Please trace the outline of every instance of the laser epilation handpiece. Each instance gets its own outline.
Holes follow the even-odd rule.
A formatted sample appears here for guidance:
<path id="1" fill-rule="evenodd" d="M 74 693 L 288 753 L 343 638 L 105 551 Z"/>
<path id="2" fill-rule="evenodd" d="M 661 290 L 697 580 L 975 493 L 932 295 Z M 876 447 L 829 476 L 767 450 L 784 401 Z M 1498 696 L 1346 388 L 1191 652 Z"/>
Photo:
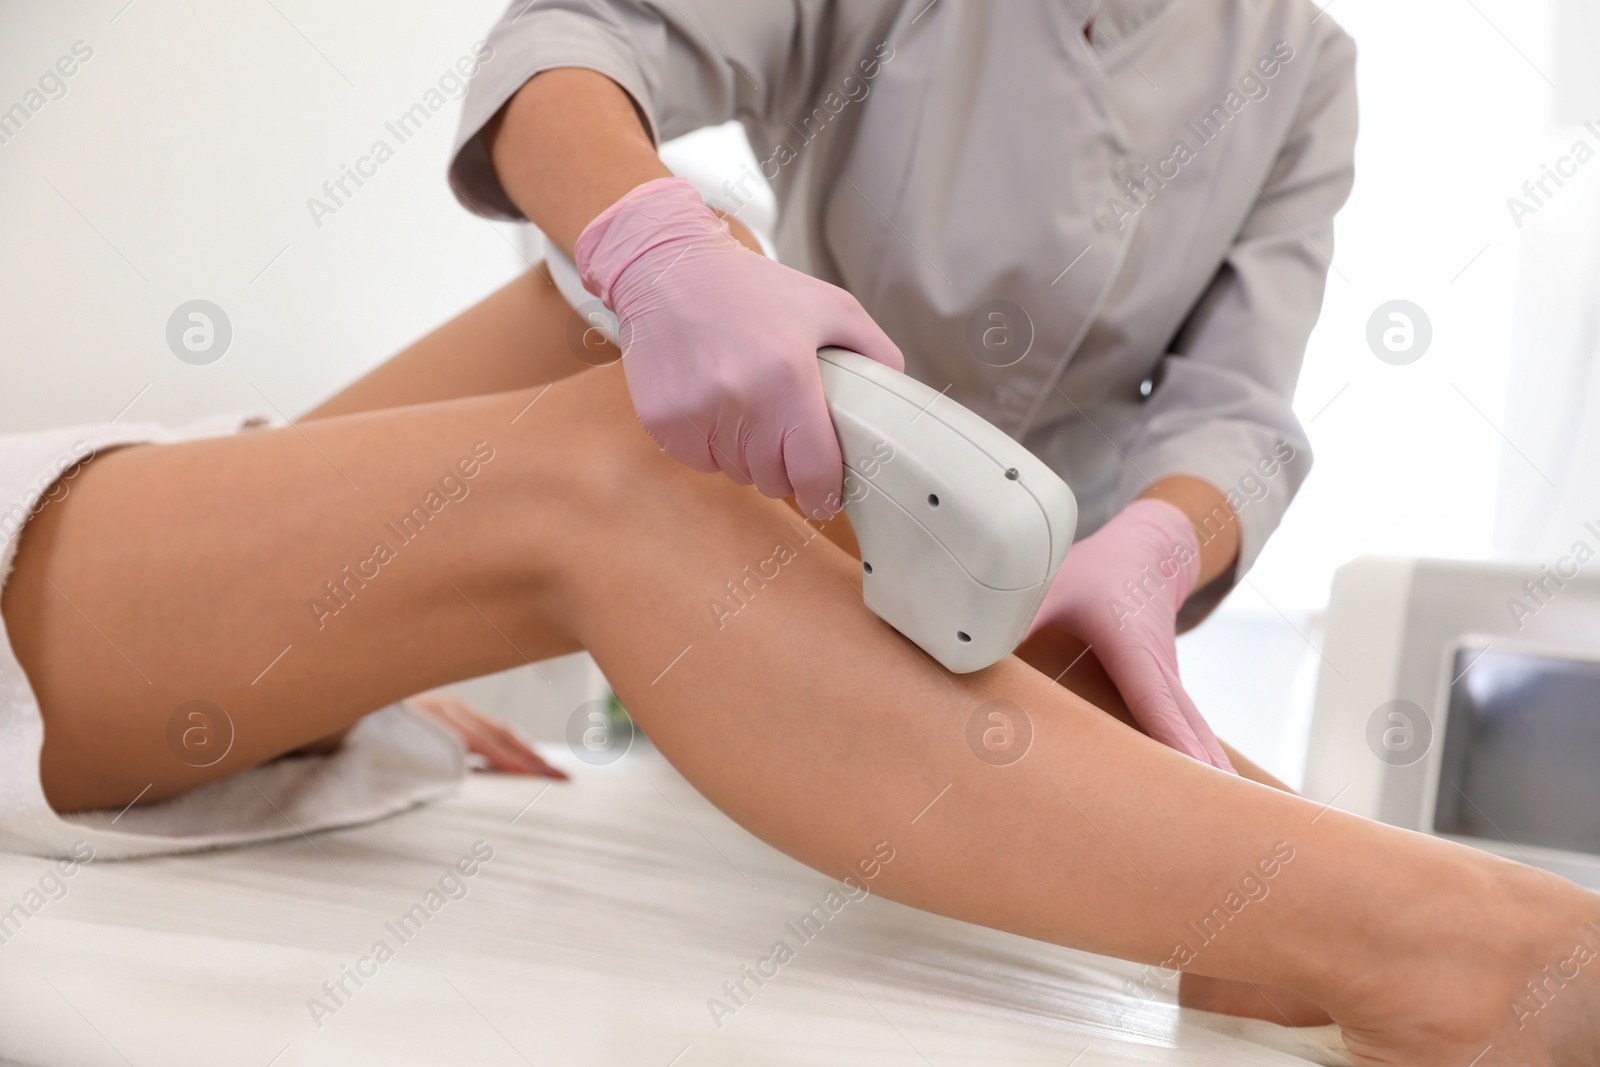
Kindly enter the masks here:
<path id="1" fill-rule="evenodd" d="M 861 547 L 864 599 L 867 607 L 953 673 L 969 673 L 999 662 L 1019 645 L 1072 541 L 1077 519 L 1076 500 L 1067 485 L 1040 460 L 989 422 L 922 383 L 852 351 L 828 347 L 818 353 L 824 393 L 845 461 L 843 508 Z M 582 286 L 575 268 L 557 249 L 547 253 L 552 277 L 567 300 L 602 334 L 616 343 L 615 319 Z"/>

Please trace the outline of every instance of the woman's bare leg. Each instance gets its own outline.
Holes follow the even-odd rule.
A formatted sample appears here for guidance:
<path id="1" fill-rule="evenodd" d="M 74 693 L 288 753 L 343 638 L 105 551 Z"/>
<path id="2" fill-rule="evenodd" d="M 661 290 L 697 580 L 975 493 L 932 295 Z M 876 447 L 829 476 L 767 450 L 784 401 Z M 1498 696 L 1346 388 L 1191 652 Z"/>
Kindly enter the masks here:
<path id="1" fill-rule="evenodd" d="M 551 282 L 542 262 L 476 305 L 459 314 L 303 415 L 301 421 L 515 390 L 549 383 L 620 358 L 618 350 L 584 327 Z M 1140 728 L 1095 655 L 1080 642 L 1051 631 L 1041 631 L 1017 650 L 1018 657 L 1136 730 Z M 846 517 L 821 526 L 824 535 L 859 560 L 860 550 Z M 1225 744 L 1230 758 L 1243 777 L 1282 789 L 1289 788 Z"/>
<path id="2" fill-rule="evenodd" d="M 556 291 L 541 266 L 438 329 L 308 414 L 309 418 L 520 388 L 564 377 L 589 364 L 605 362 L 619 354 L 585 330 Z M 1258 983 L 1219 979 L 1191 971 L 1180 976 L 1179 1004 L 1294 1025 L 1316 1025 L 1329 1019 L 1318 1006 L 1291 991 Z M 1044 631 L 1018 650 L 1018 657 L 1133 728 L 1138 729 L 1116 689 L 1092 652 L 1067 636 Z M 1287 791 L 1288 787 L 1225 745 L 1235 767 L 1244 778 Z M 859 559 L 859 550 L 846 520 L 826 524 L 824 534 Z M 1161 989 L 1172 976 L 1156 974 Z"/>
<path id="3" fill-rule="evenodd" d="M 540 266 L 446 323 L 306 415 L 309 419 L 435 400 L 516 389 L 555 380 L 621 355 L 583 328 Z M 1318 1025 L 1329 1021 L 1323 1010 L 1288 991 L 1189 973 L 1179 982 L 1178 999 L 1181 1005 L 1293 1025 Z M 1135 729 L 1139 729 L 1118 692 L 1091 649 L 1067 635 L 1042 630 L 1016 652 L 1019 658 Z M 1281 789 L 1288 788 L 1224 743 L 1233 764 L 1243 777 Z M 846 518 L 825 524 L 824 535 L 858 559 L 860 552 Z M 338 741 L 338 733 L 321 744 Z"/>
<path id="4" fill-rule="evenodd" d="M 1525 981 L 1568 958 L 1600 917 L 1595 898 L 1564 882 L 1439 840 L 1380 826 L 1213 770 L 1139 735 L 1013 658 L 976 675 L 947 675 L 861 606 L 854 560 L 821 537 L 808 538 L 786 506 L 663 458 L 634 423 L 618 367 L 532 390 L 375 412 L 215 440 L 116 451 L 89 464 L 67 499 L 44 510 L 25 531 L 2 608 L 46 716 L 45 784 L 58 807 L 123 804 L 147 784 L 168 795 L 204 777 L 166 749 L 167 720 L 184 700 L 215 700 L 237 724 L 236 754 L 208 773 L 229 772 L 320 736 L 401 695 L 542 656 L 588 647 L 653 741 L 704 794 L 756 834 L 818 869 L 840 876 L 892 848 L 873 885 L 888 897 L 971 922 L 1158 965 L 1209 919 L 1225 929 L 1186 960 L 1187 970 L 1290 987 L 1329 1007 L 1367 1063 L 1469 1063 L 1488 1041 L 1511 1063 L 1593 1062 L 1600 997 L 1587 973 L 1570 983 L 1519 1032 L 1512 1009 Z M 332 615 L 318 618 L 306 604 L 378 541 L 481 440 L 495 451 L 448 505 Z M 999 766 L 969 742 L 974 717 L 998 700 L 1023 710 L 1034 734 L 1025 758 Z M 736 614 L 712 612 L 731 581 L 746 590 Z M 1229 915 L 1254 885 L 1271 891 Z"/>

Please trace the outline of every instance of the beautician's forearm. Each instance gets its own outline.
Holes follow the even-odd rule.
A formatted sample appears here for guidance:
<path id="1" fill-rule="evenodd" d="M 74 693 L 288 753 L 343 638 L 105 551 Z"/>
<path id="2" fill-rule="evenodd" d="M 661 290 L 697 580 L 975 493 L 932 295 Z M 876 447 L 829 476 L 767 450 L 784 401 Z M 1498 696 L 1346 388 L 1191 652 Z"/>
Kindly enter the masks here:
<path id="1" fill-rule="evenodd" d="M 1240 542 L 1237 518 L 1221 491 L 1203 480 L 1189 476 L 1177 475 L 1158 480 L 1141 494 L 1141 498 L 1160 499 L 1176 506 L 1188 516 L 1195 527 L 1200 547 L 1201 572 L 1194 588 L 1199 589 L 1229 571 L 1237 560 Z"/>
<path id="2" fill-rule="evenodd" d="M 577 237 L 590 221 L 637 186 L 672 174 L 661 161 L 627 93 L 609 78 L 583 68 L 558 68 L 534 76 L 486 127 L 496 172 L 511 200 L 552 241 L 570 257 Z M 748 228 L 726 215 L 732 235 L 754 251 L 762 250 Z"/>
<path id="3" fill-rule="evenodd" d="M 608 77 L 582 68 L 559 68 L 535 75 L 513 97 L 487 130 L 495 170 L 509 197 L 543 233 L 569 255 L 577 238 L 587 223 L 636 186 L 671 174 L 662 162 L 627 93 Z"/>

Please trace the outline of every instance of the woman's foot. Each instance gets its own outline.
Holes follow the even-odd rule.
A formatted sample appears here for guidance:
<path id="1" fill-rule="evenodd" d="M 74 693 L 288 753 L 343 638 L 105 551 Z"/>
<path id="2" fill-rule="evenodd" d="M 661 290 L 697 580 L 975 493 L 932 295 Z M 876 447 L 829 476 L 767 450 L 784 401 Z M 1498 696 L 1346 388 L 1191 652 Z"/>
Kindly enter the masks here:
<path id="1" fill-rule="evenodd" d="M 1459 864 L 1456 879 L 1438 884 L 1426 898 L 1393 901 L 1413 933 L 1397 939 L 1385 957 L 1333 984 L 1321 998 L 1339 1021 L 1347 1047 L 1363 1067 L 1589 1067 L 1600 1062 L 1600 897 L 1551 874 L 1488 857 Z"/>

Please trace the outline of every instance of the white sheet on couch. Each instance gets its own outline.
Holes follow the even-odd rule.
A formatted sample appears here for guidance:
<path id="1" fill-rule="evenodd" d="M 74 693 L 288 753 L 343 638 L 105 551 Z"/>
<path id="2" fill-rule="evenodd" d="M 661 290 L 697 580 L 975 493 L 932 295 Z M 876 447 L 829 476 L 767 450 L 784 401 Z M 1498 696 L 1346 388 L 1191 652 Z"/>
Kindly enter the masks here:
<path id="1" fill-rule="evenodd" d="M 926 915 L 874 897 L 846 904 L 810 941 L 801 942 L 784 926 L 822 900 L 834 883 L 760 843 L 717 812 L 651 750 L 643 746 L 608 768 L 561 761 L 575 776 L 570 784 L 477 775 L 459 795 L 369 826 L 221 853 L 86 865 L 0 946 L 0 1064 L 297 1067 L 316 1064 L 549 1064 L 696 1067 L 796 1064 L 949 1067 L 964 1065 L 1178 1065 L 1346 1063 L 1329 1031 L 1296 1031 L 1176 1009 L 1169 995 L 1142 1001 L 1124 992 L 1135 966 Z M 390 926 L 481 840 L 493 855 L 403 943 Z M 732 1006 L 721 987 L 783 939 L 796 954 L 717 1026 L 707 1000 Z M 0 856 L 0 912 L 23 899 L 52 865 L 26 857 Z M 334 1009 L 322 988 L 381 940 L 394 950 Z"/>

